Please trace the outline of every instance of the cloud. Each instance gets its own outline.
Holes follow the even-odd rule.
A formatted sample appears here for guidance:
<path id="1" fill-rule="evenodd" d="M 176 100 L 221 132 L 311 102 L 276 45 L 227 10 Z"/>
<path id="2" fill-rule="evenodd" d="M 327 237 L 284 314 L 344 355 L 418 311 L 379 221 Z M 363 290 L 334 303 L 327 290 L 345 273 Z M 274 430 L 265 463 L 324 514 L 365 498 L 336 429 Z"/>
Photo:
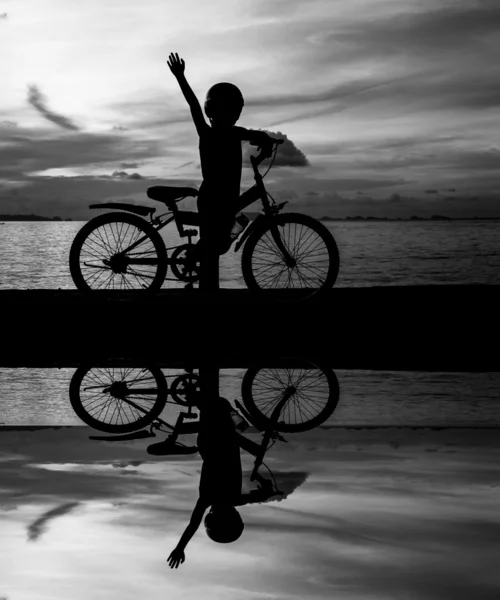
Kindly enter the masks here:
<path id="1" fill-rule="evenodd" d="M 28 541 L 36 541 L 40 538 L 42 534 L 46 532 L 48 523 L 58 517 L 63 516 L 71 512 L 80 505 L 80 502 L 70 502 L 61 505 L 44 513 L 44 514 L 28 526 Z"/>
<path id="2" fill-rule="evenodd" d="M 58 131 L 49 133 L 35 129 L 4 127 L 2 131 L 2 143 L 0 147 L 0 176 L 7 175 L 23 178 L 29 173 L 40 172 L 50 169 L 74 168 L 101 165 L 115 164 L 119 161 L 135 163 L 137 159 L 154 158 L 170 154 L 170 150 L 161 148 L 161 143 L 155 139 L 141 141 L 139 145 L 129 138 L 108 133 L 90 133 L 77 131 L 71 135 Z"/>
<path id="3" fill-rule="evenodd" d="M 392 98 L 391 89 L 399 82 L 403 82 L 411 76 L 399 76 L 394 78 L 379 78 L 375 77 L 362 80 L 349 81 L 335 85 L 331 88 L 310 94 L 289 94 L 257 96 L 248 101 L 249 106 L 264 107 L 264 108 L 279 107 L 283 110 L 290 106 L 308 105 L 307 110 L 281 118 L 273 122 L 272 126 L 303 120 L 309 120 L 319 116 L 332 115 L 360 105 L 368 103 L 380 96 L 387 98 Z"/>
<path id="4" fill-rule="evenodd" d="M 43 117 L 65 129 L 69 130 L 78 131 L 79 127 L 72 122 L 69 118 L 51 111 L 46 105 L 46 98 L 35 85 L 30 85 L 28 88 L 28 101 Z"/>
<path id="5" fill-rule="evenodd" d="M 8 18 L 8 14 L 5 12 L 0 14 L 0 20 L 4 20 Z"/>
<path id="6" fill-rule="evenodd" d="M 500 6 L 487 0 L 479 0 L 474 3 L 459 0 L 453 4 L 447 3 L 430 10 L 400 12 L 386 17 L 380 17 L 341 26 L 340 31 L 333 31 L 324 34 L 321 41 L 325 44 L 340 42 L 347 44 L 353 48 L 360 47 L 373 53 L 377 51 L 384 53 L 396 52 L 412 55 L 416 52 L 426 55 L 437 54 L 442 57 L 442 52 L 448 50 L 454 52 L 471 45 L 481 47 L 481 41 L 498 33 L 500 21 Z"/>
<path id="7" fill-rule="evenodd" d="M 394 79 L 390 86 L 369 89 L 360 97 L 350 98 L 349 103 L 355 106 L 379 101 L 380 110 L 387 112 L 428 108 L 446 108 L 479 109 L 498 106 L 500 99 L 499 67 L 491 60 L 500 50 L 500 5 L 484 0 L 473 3 L 459 0 L 453 3 L 438 3 L 435 9 L 402 8 L 397 11 L 368 11 L 354 19 L 348 17 L 335 24 L 318 24 L 319 31 L 306 38 L 316 47 L 314 52 L 304 54 L 302 69 L 314 60 L 318 69 L 339 65 L 344 69 L 350 65 L 369 67 L 372 72 L 383 68 L 407 74 L 404 79 Z"/>
<path id="8" fill-rule="evenodd" d="M 460 170 L 473 171 L 492 171 L 496 173 L 500 171 L 500 148 L 493 147 L 485 150 L 477 149 L 451 151 L 448 155 L 442 157 L 442 162 Z"/>
<path id="9" fill-rule="evenodd" d="M 129 163 L 125 162 L 120 164 L 120 168 L 125 169 L 138 168 L 138 163 L 134 162 Z"/>
<path id="10" fill-rule="evenodd" d="M 76 220 L 87 220 L 95 216 L 95 211 L 88 209 L 88 205 L 95 203 L 97 198 L 99 202 L 120 201 L 141 204 L 151 204 L 146 195 L 146 181 L 151 181 L 151 178 L 143 179 L 118 178 L 111 175 L 99 176 L 49 177 L 36 176 L 26 177 L 22 180 L 24 185 L 18 189 L 17 197 L 13 197 L 8 189 L 3 194 L 0 187 L 0 212 L 4 214 L 28 214 L 32 213 L 48 216 L 59 216 Z M 177 179 L 155 178 L 154 185 L 198 187 L 199 182 L 192 179 L 184 178 Z M 189 198 L 184 201 L 183 207 L 187 210 L 196 210 L 196 200 Z"/>
<path id="11" fill-rule="evenodd" d="M 248 5 L 248 9 L 252 16 L 261 17 L 279 17 L 281 21 L 285 14 L 289 16 L 294 13 L 303 6 L 303 0 L 274 0 L 270 2 L 266 0 L 257 0 Z"/>
<path id="12" fill-rule="evenodd" d="M 126 459 L 114 462 L 111 463 L 111 464 L 113 468 L 126 468 L 130 466 L 136 467 L 144 464 L 144 461 L 138 460 L 124 460 Z"/>
<path id="13" fill-rule="evenodd" d="M 175 168 L 178 169 L 184 168 L 194 163 L 194 161 L 189 161 Z"/>
<path id="14" fill-rule="evenodd" d="M 146 179 L 138 173 L 135 173 L 129 174 L 123 171 L 115 171 L 112 173 L 112 177 L 116 178 L 134 180 L 139 180 Z"/>
<path id="15" fill-rule="evenodd" d="M 267 500 L 266 502 L 282 501 L 286 499 L 301 486 L 305 483 L 309 476 L 309 472 L 299 471 L 285 471 L 281 472 L 277 469 L 274 469 L 273 472 L 278 489 L 284 493 L 282 496 L 274 496 Z"/>

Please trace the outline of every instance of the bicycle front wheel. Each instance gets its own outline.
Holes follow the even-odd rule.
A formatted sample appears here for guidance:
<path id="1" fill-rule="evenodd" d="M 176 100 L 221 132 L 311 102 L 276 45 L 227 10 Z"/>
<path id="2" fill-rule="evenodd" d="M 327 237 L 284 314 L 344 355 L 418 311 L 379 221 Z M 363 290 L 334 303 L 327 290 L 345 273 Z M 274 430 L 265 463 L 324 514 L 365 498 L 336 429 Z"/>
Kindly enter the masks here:
<path id="1" fill-rule="evenodd" d="M 79 418 L 89 426 L 100 431 L 111 433 L 129 433 L 139 430 L 153 422 L 161 413 L 166 405 L 167 395 L 167 385 L 163 372 L 156 365 L 145 368 L 102 368 L 83 366 L 76 370 L 71 380 L 69 394 L 72 407 Z"/>
<path id="2" fill-rule="evenodd" d="M 304 361 L 304 363 L 292 368 L 251 368 L 245 373 L 242 383 L 242 397 L 244 405 L 259 427 L 263 429 L 267 428 L 274 409 L 287 391 L 293 388 L 293 392 L 286 403 L 278 420 L 277 430 L 284 432 L 302 432 L 319 426 L 329 418 L 336 408 L 339 398 L 339 384 L 334 371 L 330 368 Z"/>
<path id="3" fill-rule="evenodd" d="M 242 272 L 247 287 L 251 290 L 258 291 L 268 289 L 293 289 L 300 290 L 295 296 L 302 299 L 310 297 L 333 286 L 338 276 L 340 261 L 336 242 L 329 230 L 320 222 L 310 216 L 297 213 L 284 213 L 266 221 L 251 234 L 244 247 L 242 255 Z M 291 259 L 287 262 L 273 235 L 273 227 L 275 234 L 279 234 L 282 243 Z"/>
<path id="4" fill-rule="evenodd" d="M 77 234 L 71 247 L 69 263 L 71 275 L 76 286 L 81 291 L 86 292 L 94 290 L 145 290 L 156 291 L 161 288 L 167 273 L 167 252 L 163 240 L 156 230 L 147 221 L 133 214 L 121 213 L 107 213 L 96 217 L 84 225 Z"/>

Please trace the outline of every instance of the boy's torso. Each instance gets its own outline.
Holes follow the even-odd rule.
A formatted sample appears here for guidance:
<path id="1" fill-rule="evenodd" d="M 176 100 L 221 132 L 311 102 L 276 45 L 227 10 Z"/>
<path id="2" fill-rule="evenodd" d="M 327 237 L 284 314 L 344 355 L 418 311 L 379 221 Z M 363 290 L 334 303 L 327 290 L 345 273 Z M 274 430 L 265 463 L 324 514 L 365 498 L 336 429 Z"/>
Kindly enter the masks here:
<path id="1" fill-rule="evenodd" d="M 208 192 L 217 191 L 217 194 L 233 198 L 239 198 L 240 192 L 242 165 L 242 156 L 241 139 L 235 128 L 217 130 L 207 125 L 206 129 L 199 139 L 199 147 L 203 182 L 202 189 Z"/>
<path id="2" fill-rule="evenodd" d="M 227 400 L 214 400 L 210 407 L 204 411 L 200 411 L 200 432 L 198 436 L 198 447 L 203 460 L 199 489 L 200 496 L 211 500 L 210 503 L 228 501 L 237 498 L 241 494 L 242 482 L 242 469 L 240 451 L 237 435 L 229 410 L 230 406 Z"/>

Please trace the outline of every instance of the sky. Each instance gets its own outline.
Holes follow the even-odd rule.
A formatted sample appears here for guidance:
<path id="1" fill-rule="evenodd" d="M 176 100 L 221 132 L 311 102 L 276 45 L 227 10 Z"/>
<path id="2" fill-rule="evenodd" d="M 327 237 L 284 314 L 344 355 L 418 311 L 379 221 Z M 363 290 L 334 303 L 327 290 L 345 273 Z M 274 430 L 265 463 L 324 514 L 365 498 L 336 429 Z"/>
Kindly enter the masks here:
<path id="1" fill-rule="evenodd" d="M 291 600 L 305 598 L 347 600 L 427 600 L 498 599 L 500 592 L 498 565 L 500 521 L 498 510 L 500 487 L 497 431 L 364 430 L 312 431 L 287 437 L 290 443 L 274 446 L 266 460 L 286 498 L 240 508 L 246 528 L 238 541 L 227 546 L 210 541 L 201 527 L 186 548 L 186 561 L 173 571 L 165 561 L 179 540 L 196 502 L 201 463 L 199 457 L 151 457 L 144 452 L 148 441 L 109 443 L 89 441 L 90 429 L 79 427 L 30 431 L 1 431 L 0 453 L 0 598 L 11 600 L 162 599 L 250 600 L 255 599 Z M 252 464 L 244 458 L 245 478 Z"/>
<path id="2" fill-rule="evenodd" d="M 175 51 L 186 61 L 186 76 L 202 105 L 208 87 L 221 80 L 238 84 L 246 101 L 238 124 L 251 129 L 261 129 L 286 140 L 264 182 L 274 198 L 291 202 L 288 208 L 317 216 L 345 217 L 349 215 L 403 217 L 442 214 L 458 217 L 499 215 L 500 151 L 498 136 L 500 109 L 500 6 L 490 0 L 216 0 L 205 2 L 198 0 L 90 0 L 78 3 L 61 0 L 0 0 L 0 213 L 29 213 L 85 220 L 93 216 L 87 205 L 99 201 L 124 201 L 150 205 L 145 193 L 150 185 L 188 185 L 198 188 L 201 183 L 197 136 L 187 104 L 165 61 Z M 242 191 L 254 183 L 245 147 Z"/>

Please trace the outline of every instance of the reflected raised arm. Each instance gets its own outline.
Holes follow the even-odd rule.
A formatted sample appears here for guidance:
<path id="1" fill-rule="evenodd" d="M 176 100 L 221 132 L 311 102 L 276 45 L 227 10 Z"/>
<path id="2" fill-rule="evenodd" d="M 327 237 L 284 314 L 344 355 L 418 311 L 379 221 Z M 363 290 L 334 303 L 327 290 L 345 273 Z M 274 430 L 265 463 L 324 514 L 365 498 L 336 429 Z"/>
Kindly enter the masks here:
<path id="1" fill-rule="evenodd" d="M 201 498 L 199 498 L 191 516 L 190 522 L 186 528 L 179 542 L 168 558 L 167 561 L 171 568 L 177 568 L 185 559 L 184 551 L 187 545 L 200 526 L 203 516 L 209 505 Z"/>

